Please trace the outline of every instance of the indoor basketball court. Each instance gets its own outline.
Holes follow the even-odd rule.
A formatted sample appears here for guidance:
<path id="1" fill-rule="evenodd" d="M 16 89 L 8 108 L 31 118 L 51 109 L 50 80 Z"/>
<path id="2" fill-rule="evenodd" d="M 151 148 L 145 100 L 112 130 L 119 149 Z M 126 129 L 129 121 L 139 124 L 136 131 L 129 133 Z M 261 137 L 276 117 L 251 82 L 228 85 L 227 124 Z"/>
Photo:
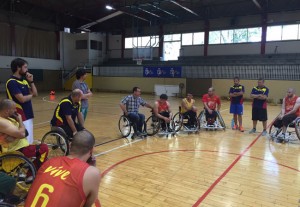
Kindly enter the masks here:
<path id="1" fill-rule="evenodd" d="M 261 123 L 258 123 L 258 133 L 248 135 L 248 131 L 252 128 L 251 113 L 251 103 L 246 101 L 243 119 L 245 132 L 240 132 L 229 128 L 232 117 L 229 113 L 229 101 L 222 100 L 221 114 L 227 126 L 226 131 L 208 131 L 202 130 L 197 134 L 188 134 L 181 131 L 174 136 L 149 136 L 144 139 L 138 139 L 122 138 L 118 129 L 118 121 L 122 113 L 118 103 L 127 94 L 113 93 L 95 93 L 90 102 L 90 108 L 85 127 L 93 133 L 96 139 L 95 154 L 97 158 L 97 167 L 102 171 L 102 179 L 99 194 L 101 206 L 218 206 L 298 206 L 299 196 L 300 172 L 298 168 L 300 140 L 284 144 L 271 141 L 268 136 L 264 137 L 260 136 L 262 129 Z M 48 93 L 34 99 L 36 119 L 35 117 L 35 137 L 41 137 L 50 130 L 49 121 L 58 100 L 69 93 L 57 93 L 55 100 L 50 101 Z M 274 106 L 268 105 L 269 124 L 276 117 L 280 110 L 280 105 Z M 173 113 L 177 112 L 181 99 L 174 97 L 169 97 Z M 147 94 L 141 95 L 149 103 L 153 103 L 158 97 Z M 196 96 L 196 105 L 200 111 L 203 105 L 200 99 Z M 147 109 L 142 107 L 141 111 L 148 117 L 151 112 Z"/>

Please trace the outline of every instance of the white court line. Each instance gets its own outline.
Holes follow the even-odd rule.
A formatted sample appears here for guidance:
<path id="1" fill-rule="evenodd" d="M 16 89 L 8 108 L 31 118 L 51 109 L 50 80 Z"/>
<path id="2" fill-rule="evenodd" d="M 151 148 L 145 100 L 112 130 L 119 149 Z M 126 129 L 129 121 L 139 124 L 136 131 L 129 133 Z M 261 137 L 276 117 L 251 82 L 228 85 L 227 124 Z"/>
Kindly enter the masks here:
<path id="1" fill-rule="evenodd" d="M 41 99 L 45 102 L 58 104 L 57 103 L 59 102 L 51 101 L 46 100 L 46 98 L 47 96 L 46 96 Z"/>
<path id="2" fill-rule="evenodd" d="M 33 125 L 35 126 L 44 124 L 49 123 L 51 122 L 49 121 L 44 121 L 46 122 L 42 122 L 35 124 Z"/>
<path id="3" fill-rule="evenodd" d="M 93 155 L 95 156 L 95 157 L 106 154 L 113 151 L 127 146 L 135 143 L 138 142 L 142 141 L 144 139 L 140 139 L 135 141 L 134 141 L 124 145 L 122 145 L 118 147 L 113 148 L 107 151 L 102 152 L 98 154 Z"/>
<path id="4" fill-rule="evenodd" d="M 229 110 L 229 108 L 225 109 L 220 111 L 221 112 Z"/>

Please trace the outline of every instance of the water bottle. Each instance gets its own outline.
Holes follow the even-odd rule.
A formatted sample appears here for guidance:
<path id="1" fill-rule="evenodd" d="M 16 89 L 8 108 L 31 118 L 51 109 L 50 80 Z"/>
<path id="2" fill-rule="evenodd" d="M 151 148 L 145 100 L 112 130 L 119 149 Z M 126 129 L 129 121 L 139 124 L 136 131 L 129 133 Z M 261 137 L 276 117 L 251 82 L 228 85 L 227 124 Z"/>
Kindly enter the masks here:
<path id="1" fill-rule="evenodd" d="M 234 119 L 232 117 L 231 124 L 231 128 L 233 129 L 235 124 L 234 121 Z"/>

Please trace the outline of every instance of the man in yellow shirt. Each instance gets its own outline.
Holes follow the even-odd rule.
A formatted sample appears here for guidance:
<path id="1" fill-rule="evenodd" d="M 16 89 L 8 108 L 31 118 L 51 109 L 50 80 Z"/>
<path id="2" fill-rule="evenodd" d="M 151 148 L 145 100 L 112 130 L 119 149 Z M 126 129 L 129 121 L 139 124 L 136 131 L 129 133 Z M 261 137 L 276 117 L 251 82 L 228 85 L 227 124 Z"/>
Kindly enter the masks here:
<path id="1" fill-rule="evenodd" d="M 181 107 L 181 113 L 183 116 L 188 118 L 188 123 L 185 125 L 188 127 L 194 127 L 192 126 L 196 124 L 197 108 L 193 105 L 195 104 L 195 100 L 193 99 L 193 95 L 191 93 L 187 93 L 187 97 L 183 99 L 182 98 Z"/>
<path id="2" fill-rule="evenodd" d="M 36 167 L 39 168 L 42 163 L 46 160 L 48 153 L 48 148 L 46 144 L 34 145 L 29 145 L 29 143 L 25 137 L 29 134 L 28 133 L 22 121 L 21 115 L 16 112 L 16 103 L 9 99 L 4 99 L 0 101 L 0 131 L 1 143 L 0 141 L 1 147 L 1 151 L 4 152 L 21 151 L 27 158 L 36 157 L 35 162 Z"/>

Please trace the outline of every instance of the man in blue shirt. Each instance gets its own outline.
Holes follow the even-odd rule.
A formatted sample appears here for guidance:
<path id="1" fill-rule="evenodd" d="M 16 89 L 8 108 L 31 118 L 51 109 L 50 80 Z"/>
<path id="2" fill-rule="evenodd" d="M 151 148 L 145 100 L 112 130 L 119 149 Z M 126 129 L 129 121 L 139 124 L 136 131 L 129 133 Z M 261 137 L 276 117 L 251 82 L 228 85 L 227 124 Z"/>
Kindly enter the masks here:
<path id="1" fill-rule="evenodd" d="M 262 121 L 263 125 L 263 129 L 262 136 L 268 135 L 266 130 L 267 126 L 267 100 L 269 92 L 269 90 L 264 84 L 264 79 L 262 78 L 261 77 L 258 81 L 258 86 L 257 86 L 253 88 L 251 93 L 250 96 L 253 100 L 252 107 L 252 112 L 253 128 L 248 132 L 251 133 L 255 133 L 256 131 L 257 120 L 258 121 Z"/>
<path id="2" fill-rule="evenodd" d="M 133 94 L 131 95 L 129 95 L 122 99 L 120 106 L 125 115 L 128 117 L 133 124 L 134 131 L 137 136 L 141 136 L 146 134 L 143 131 L 143 127 L 145 119 L 145 118 L 144 114 L 139 113 L 139 107 L 140 105 L 145 106 L 148 108 L 153 109 L 152 106 L 147 103 L 140 97 L 141 93 L 141 89 L 138 87 L 134 87 L 133 90 Z"/>
<path id="3" fill-rule="evenodd" d="M 13 100 L 16 104 L 17 108 L 17 112 L 22 116 L 22 120 L 29 134 L 28 133 L 27 139 L 30 145 L 32 144 L 34 139 L 33 134 L 33 120 L 34 116 L 33 112 L 32 103 L 31 101 L 33 97 L 38 95 L 37 89 L 34 83 L 33 75 L 28 72 L 28 64 L 26 60 L 19 58 L 15 58 L 11 63 L 11 68 L 13 75 L 7 80 L 6 85 L 6 90 L 7 98 Z"/>
<path id="4" fill-rule="evenodd" d="M 234 84 L 231 88 L 230 86 L 229 94 L 231 102 L 230 107 L 230 113 L 233 114 L 234 123 L 233 130 L 238 130 L 238 129 L 242 132 L 244 132 L 244 129 L 242 125 L 243 106 L 243 95 L 245 91 L 244 86 L 242 85 L 240 85 L 240 81 L 239 77 L 234 77 Z M 239 121 L 239 126 L 238 124 Z"/>
<path id="5" fill-rule="evenodd" d="M 75 89 L 71 92 L 70 96 L 63 98 L 55 109 L 53 117 L 51 121 L 51 125 L 53 126 L 57 126 L 63 128 L 66 133 L 69 137 L 73 137 L 77 132 L 83 130 L 84 128 L 84 119 L 82 113 L 80 113 L 81 104 L 80 102 L 82 95 L 82 91 L 79 89 Z M 76 120 L 77 118 L 78 122 L 77 124 Z"/>

